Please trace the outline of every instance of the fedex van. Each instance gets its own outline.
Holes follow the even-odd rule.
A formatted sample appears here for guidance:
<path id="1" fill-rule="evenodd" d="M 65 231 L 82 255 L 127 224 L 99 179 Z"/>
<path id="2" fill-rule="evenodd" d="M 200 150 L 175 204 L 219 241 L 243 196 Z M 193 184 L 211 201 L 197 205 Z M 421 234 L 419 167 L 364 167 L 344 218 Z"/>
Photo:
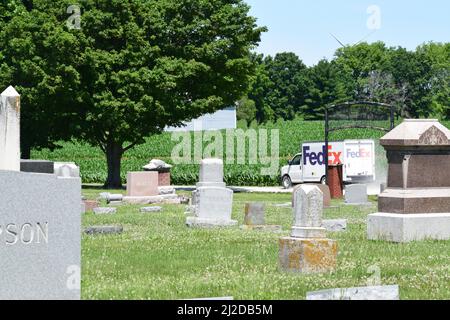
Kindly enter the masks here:
<path id="1" fill-rule="evenodd" d="M 343 164 L 343 179 L 345 183 L 360 182 L 370 182 L 375 180 L 375 144 L 373 140 L 346 140 L 337 142 L 329 142 L 328 149 L 328 161 L 329 165 Z M 306 142 L 301 147 L 302 152 L 296 155 L 293 159 L 289 161 L 287 166 L 283 166 L 281 170 L 281 180 L 284 188 L 289 188 L 294 184 L 309 182 L 326 184 L 325 169 L 325 142 Z"/>

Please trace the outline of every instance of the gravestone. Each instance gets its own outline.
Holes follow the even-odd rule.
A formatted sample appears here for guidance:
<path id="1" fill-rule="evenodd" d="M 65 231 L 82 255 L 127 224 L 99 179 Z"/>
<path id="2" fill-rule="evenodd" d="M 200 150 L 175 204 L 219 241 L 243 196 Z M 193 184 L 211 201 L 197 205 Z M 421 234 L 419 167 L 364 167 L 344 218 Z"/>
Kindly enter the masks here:
<path id="1" fill-rule="evenodd" d="M 54 174 L 60 177 L 80 177 L 80 170 L 78 166 L 74 163 L 72 162 L 55 162 L 54 165 Z"/>
<path id="2" fill-rule="evenodd" d="M 138 197 L 155 196 L 159 195 L 158 184 L 158 172 L 152 172 L 128 172 L 127 177 L 127 197 Z"/>
<path id="3" fill-rule="evenodd" d="M 307 292 L 306 300 L 399 300 L 399 289 L 398 285 L 391 285 L 389 286 L 373 286 L 365 287 L 343 288 L 329 289 L 311 292 Z"/>
<path id="4" fill-rule="evenodd" d="M 0 94 L 0 170 L 20 171 L 20 96 L 14 88 L 11 86 Z"/>
<path id="5" fill-rule="evenodd" d="M 89 227 L 85 228 L 85 233 L 89 235 L 103 235 L 116 234 L 120 234 L 124 231 L 122 226 L 91 226 L 93 227 Z"/>
<path id="6" fill-rule="evenodd" d="M 291 236 L 281 238 L 279 242 L 279 261 L 282 270 L 286 271 L 306 273 L 327 272 L 335 269 L 337 253 L 337 242 L 326 238 L 326 229 L 322 227 L 323 199 L 323 194 L 317 186 L 311 185 L 303 185 L 295 190 L 294 219 L 294 226 L 292 227 Z"/>
<path id="7" fill-rule="evenodd" d="M 152 159 L 149 164 L 145 165 L 143 168 L 144 171 L 154 171 L 158 172 L 158 182 L 159 186 L 170 186 L 170 172 L 172 167 L 173 166 L 161 160 L 157 159 Z"/>
<path id="8" fill-rule="evenodd" d="M 81 271 L 80 267 L 81 245 L 81 212 L 80 208 L 81 190 L 81 180 L 77 178 L 62 179 L 52 174 L 20 172 L 20 97 L 14 88 L 10 87 L 1 94 L 0 108 L 0 268 L 2 275 L 0 279 L 0 299 L 20 300 L 31 299 L 35 300 L 54 299 L 80 299 Z"/>
<path id="9" fill-rule="evenodd" d="M 23 172 L 36 173 L 40 173 L 53 174 L 54 172 L 54 164 L 52 161 L 40 160 L 22 160 L 24 159 L 20 160 L 20 171 Z"/>
<path id="10" fill-rule="evenodd" d="M 378 196 L 378 213 L 370 214 L 367 221 L 367 230 L 368 238 L 372 240 L 385 240 L 395 242 L 405 242 L 428 239 L 439 240 L 450 240 L 450 131 L 437 120 L 422 120 L 406 120 L 380 139 L 380 144 L 386 149 L 388 161 L 388 175 L 387 188 Z"/>
<path id="11" fill-rule="evenodd" d="M 236 225 L 237 221 L 231 219 L 233 196 L 233 191 L 227 188 L 223 180 L 223 161 L 219 159 L 205 159 L 201 161 L 200 170 L 200 180 L 192 194 L 192 216 L 187 217 L 186 224 L 190 227 L 223 227 Z"/>
<path id="12" fill-rule="evenodd" d="M 84 206 L 84 212 L 91 212 L 96 208 L 99 206 L 99 202 L 96 200 L 83 200 Z"/>
<path id="13" fill-rule="evenodd" d="M 277 225 L 266 225 L 265 220 L 265 203 L 252 202 L 254 203 L 245 203 L 245 209 L 244 224 L 241 229 L 247 229 L 261 231 L 281 231 L 281 226 Z"/>
<path id="14" fill-rule="evenodd" d="M 140 212 L 143 213 L 153 213 L 160 212 L 162 211 L 162 207 L 158 206 L 154 206 L 150 207 L 144 207 L 140 208 Z"/>
<path id="15" fill-rule="evenodd" d="M 93 210 L 94 214 L 98 215 L 109 214 L 116 214 L 117 212 L 117 208 L 105 207 L 95 207 L 97 208 L 93 208 Z"/>
<path id="16" fill-rule="evenodd" d="M 350 184 L 345 187 L 345 203 L 348 204 L 353 205 L 368 204 L 367 185 L 363 184 Z"/>
<path id="17" fill-rule="evenodd" d="M 265 207 L 264 203 L 257 203 L 253 202 L 255 203 L 246 203 L 245 206 L 245 212 L 244 223 L 247 225 L 264 225 L 265 223 Z"/>
<path id="18" fill-rule="evenodd" d="M 310 185 L 314 185 L 318 187 L 322 192 L 323 196 L 323 204 L 324 208 L 326 208 L 330 207 L 331 203 L 331 199 L 330 188 L 325 184 L 307 184 Z M 296 192 L 294 191 L 302 186 L 301 184 L 294 187 L 292 195 L 292 207 L 294 207 L 295 199 L 294 199 Z"/>

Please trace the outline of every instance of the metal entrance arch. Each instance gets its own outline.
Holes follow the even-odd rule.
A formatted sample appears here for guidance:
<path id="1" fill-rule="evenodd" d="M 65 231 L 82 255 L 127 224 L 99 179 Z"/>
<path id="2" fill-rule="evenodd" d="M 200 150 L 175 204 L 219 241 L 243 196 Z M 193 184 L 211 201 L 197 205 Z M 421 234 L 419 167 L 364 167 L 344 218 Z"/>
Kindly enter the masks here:
<path id="1" fill-rule="evenodd" d="M 395 126 L 396 108 L 392 105 L 384 103 L 367 101 L 354 101 L 330 105 L 325 107 L 325 170 L 326 182 L 328 185 L 328 169 L 329 165 L 328 161 L 329 139 L 330 132 L 349 129 L 373 129 L 388 132 L 392 130 Z M 389 126 L 385 129 L 381 124 L 381 122 L 385 122 L 389 120 Z M 330 127 L 330 121 L 336 121 L 336 125 Z"/>

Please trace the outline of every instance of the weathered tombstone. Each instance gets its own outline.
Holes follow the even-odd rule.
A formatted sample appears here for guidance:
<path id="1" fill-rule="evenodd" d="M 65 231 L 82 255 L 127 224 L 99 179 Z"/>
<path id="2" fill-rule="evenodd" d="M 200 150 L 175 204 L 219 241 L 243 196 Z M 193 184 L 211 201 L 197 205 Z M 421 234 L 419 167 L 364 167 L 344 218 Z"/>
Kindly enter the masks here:
<path id="1" fill-rule="evenodd" d="M 84 212 L 91 212 L 96 208 L 99 206 L 99 202 L 96 200 L 83 200 L 85 206 L 84 208 Z"/>
<path id="2" fill-rule="evenodd" d="M 127 197 L 136 197 L 155 196 L 159 195 L 158 184 L 158 172 L 153 172 L 150 171 L 146 172 L 128 172 L 127 177 Z"/>
<path id="3" fill-rule="evenodd" d="M 264 203 L 258 203 L 254 202 L 252 203 L 246 203 L 245 206 L 245 212 L 244 223 L 247 225 L 264 225 L 265 223 L 265 207 Z"/>
<path id="4" fill-rule="evenodd" d="M 398 285 L 391 285 L 389 286 L 375 286 L 365 287 L 343 288 L 330 289 L 311 292 L 307 292 L 306 300 L 399 300 L 399 289 Z"/>
<path id="5" fill-rule="evenodd" d="M 314 185 L 318 187 L 322 192 L 323 196 L 323 204 L 324 208 L 326 208 L 330 207 L 331 203 L 331 199 L 330 188 L 325 184 L 307 184 L 310 185 Z M 292 195 L 292 207 L 294 207 L 295 199 L 294 199 L 296 192 L 294 191 L 302 186 L 301 184 L 294 187 Z"/>
<path id="6" fill-rule="evenodd" d="M 378 208 L 379 212 L 368 216 L 367 227 L 368 238 L 372 240 L 385 240 L 395 242 L 404 242 L 427 239 L 442 240 L 450 239 L 450 131 L 437 120 L 423 120 L 406 120 L 386 135 L 380 139 L 380 144 L 387 150 L 388 166 L 388 177 L 387 188 L 378 196 Z"/>
<path id="7" fill-rule="evenodd" d="M 71 162 L 55 162 L 54 165 L 54 174 L 60 177 L 80 177 L 80 169 L 75 163 Z"/>
<path id="8" fill-rule="evenodd" d="M 317 186 L 303 185 L 294 192 L 296 192 L 294 208 L 294 225 L 292 228 L 291 237 L 286 237 L 280 238 L 279 245 L 279 261 L 282 270 L 287 271 L 306 273 L 325 272 L 334 270 L 336 264 L 337 248 L 337 242 L 326 238 L 326 229 L 322 227 L 323 197 L 322 193 Z"/>
<path id="9" fill-rule="evenodd" d="M 241 229 L 247 229 L 263 231 L 281 231 L 281 226 L 277 225 L 266 225 L 265 220 L 265 207 L 264 203 L 252 202 L 254 203 L 245 203 L 245 209 L 244 224 Z"/>
<path id="10" fill-rule="evenodd" d="M 237 221 L 231 219 L 233 196 L 233 191 L 227 188 L 223 180 L 223 162 L 219 159 L 205 159 L 201 161 L 200 172 L 200 180 L 195 191 L 193 191 L 192 204 L 192 216 L 187 217 L 186 224 L 191 227 L 208 227 L 221 226 L 223 227 L 236 225 Z"/>
<path id="11" fill-rule="evenodd" d="M 162 211 L 162 207 L 158 206 L 153 206 L 149 207 L 144 207 L 140 208 L 140 212 L 143 213 L 153 213 L 160 212 Z"/>
<path id="12" fill-rule="evenodd" d="M 345 187 L 345 202 L 346 204 L 355 205 L 368 204 L 367 185 L 363 184 L 350 184 Z"/>
<path id="13" fill-rule="evenodd" d="M 11 86 L 0 94 L 0 170 L 20 171 L 20 96 L 14 88 Z"/>
<path id="14" fill-rule="evenodd" d="M 103 235 L 116 234 L 120 234 L 124 231 L 122 226 L 92 226 L 90 227 L 85 228 L 85 233 L 89 235 Z"/>
<path id="15" fill-rule="evenodd" d="M 36 173 L 40 173 L 53 174 L 54 172 L 54 164 L 52 161 L 40 160 L 23 160 L 23 158 L 20 162 L 20 171 L 23 172 Z"/>
<path id="16" fill-rule="evenodd" d="M 116 214 L 117 212 L 117 208 L 107 207 L 97 207 L 93 209 L 94 214 L 98 215 L 109 214 Z"/>
<path id="17" fill-rule="evenodd" d="M 122 202 L 123 198 L 123 195 L 121 194 L 111 194 L 109 193 L 106 198 L 107 203 L 109 204 L 113 204 Z"/>
<path id="18" fill-rule="evenodd" d="M 80 209 L 81 189 L 81 178 L 60 178 L 52 174 L 44 174 L 20 172 L 20 159 L 17 154 L 20 149 L 18 134 L 20 130 L 20 102 L 17 92 L 10 86 L 6 95 L 2 93 L 0 109 L 0 160 L 0 269 L 2 273 L 0 280 L 0 299 L 37 299 L 80 299 L 81 271 L 80 267 L 81 245 L 81 213 Z"/>

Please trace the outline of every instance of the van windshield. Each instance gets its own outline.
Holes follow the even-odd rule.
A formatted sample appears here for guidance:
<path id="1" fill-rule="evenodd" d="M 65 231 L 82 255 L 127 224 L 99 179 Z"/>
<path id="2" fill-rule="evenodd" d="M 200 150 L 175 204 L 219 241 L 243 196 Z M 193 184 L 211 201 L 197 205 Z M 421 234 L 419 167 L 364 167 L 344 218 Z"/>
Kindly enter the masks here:
<path id="1" fill-rule="evenodd" d="M 291 162 L 291 165 L 299 165 L 301 164 L 301 160 L 302 156 L 301 155 L 297 155 Z"/>

